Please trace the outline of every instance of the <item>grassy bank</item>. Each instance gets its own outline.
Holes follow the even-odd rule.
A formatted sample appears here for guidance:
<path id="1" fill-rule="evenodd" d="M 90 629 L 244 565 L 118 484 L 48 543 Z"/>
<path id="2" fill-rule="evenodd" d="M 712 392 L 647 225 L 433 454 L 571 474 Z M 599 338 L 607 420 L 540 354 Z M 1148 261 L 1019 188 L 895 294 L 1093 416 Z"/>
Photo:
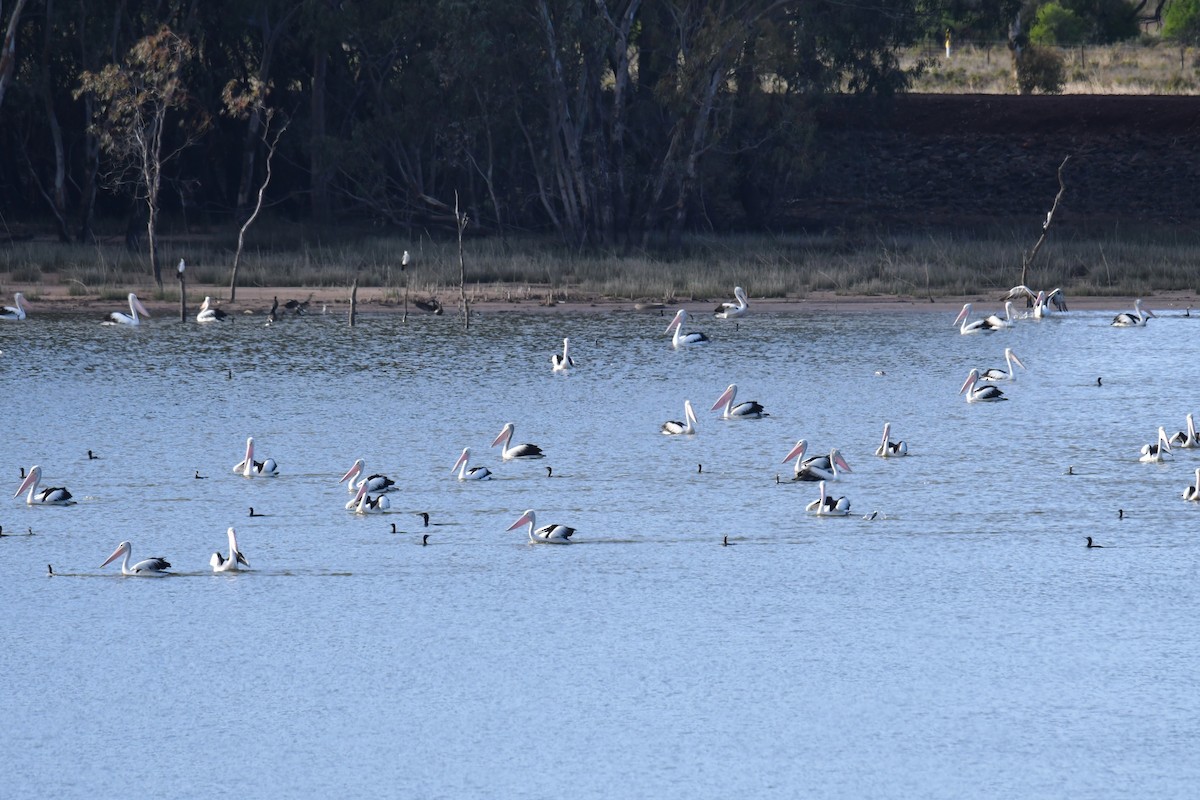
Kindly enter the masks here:
<path id="1" fill-rule="evenodd" d="M 471 299 L 505 299 L 519 293 L 565 299 L 626 298 L 679 299 L 725 297 L 737 283 L 757 297 L 803 297 L 815 291 L 852 295 L 917 297 L 990 293 L 1019 283 L 1022 253 L 1032 246 L 1037 231 L 1035 225 L 963 234 L 864 235 L 834 232 L 816 235 L 692 238 L 674 255 L 643 253 L 629 256 L 582 254 L 539 240 L 477 240 L 466 243 L 467 287 Z M 244 256 L 239 287 L 348 287 L 356 278 L 361 287 L 383 288 L 388 297 L 431 295 L 448 300 L 458 295 L 459 271 L 457 244 L 367 235 L 344 243 L 250 252 Z M 1035 286 L 1061 286 L 1075 296 L 1151 295 L 1157 291 L 1200 291 L 1200 234 L 1171 230 L 1083 233 L 1064 228 L 1048 239 L 1026 281 Z M 19 290 L 34 298 L 40 292 L 118 299 L 132 288 L 150 295 L 153 285 L 145 259 L 116 246 L 87 247 L 27 241 L 0 248 L 0 295 Z M 189 290 L 227 299 L 232 254 L 210 243 L 167 240 L 164 244 L 164 299 L 179 296 L 173 264 L 185 257 Z M 400 255 L 409 249 L 413 260 L 407 271 L 400 270 Z"/>

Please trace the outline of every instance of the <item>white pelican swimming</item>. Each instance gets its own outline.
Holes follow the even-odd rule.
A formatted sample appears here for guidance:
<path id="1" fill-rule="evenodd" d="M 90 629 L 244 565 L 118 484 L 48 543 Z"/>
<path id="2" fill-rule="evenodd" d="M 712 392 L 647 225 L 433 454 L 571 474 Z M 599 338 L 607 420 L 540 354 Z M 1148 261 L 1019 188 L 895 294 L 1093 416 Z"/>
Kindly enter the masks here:
<path id="1" fill-rule="evenodd" d="M 908 451 L 907 444 L 903 441 L 895 442 L 889 441 L 890 431 L 890 421 L 884 424 L 882 440 L 881 443 L 875 452 L 876 455 L 882 457 L 903 456 L 907 455 Z"/>
<path id="2" fill-rule="evenodd" d="M 757 401 L 747 401 L 734 404 L 737 388 L 736 384 L 730 384 L 727 388 L 711 407 L 710 411 L 724 406 L 721 417 L 725 419 L 757 419 L 769 415 Z"/>
<path id="3" fill-rule="evenodd" d="M 237 545 L 235 530 L 232 526 L 227 531 L 229 550 L 229 557 L 225 557 L 219 552 L 214 552 L 210 558 L 210 564 L 214 572 L 239 571 L 239 564 L 244 565 L 249 569 L 250 565 Z"/>
<path id="4" fill-rule="evenodd" d="M 1182 496 L 1185 500 L 1194 501 L 1200 501 L 1200 468 L 1195 469 L 1195 483 L 1186 487 Z"/>
<path id="5" fill-rule="evenodd" d="M 813 501 L 806 506 L 806 511 L 824 516 L 847 516 L 850 511 L 850 501 L 845 496 L 834 498 L 826 494 L 825 480 L 819 482 L 819 499 Z"/>
<path id="6" fill-rule="evenodd" d="M 355 493 L 361 484 L 366 483 L 368 491 L 383 493 L 395 490 L 395 482 L 385 475 L 379 474 L 364 476 L 365 468 L 365 461 L 359 457 L 348 471 L 339 479 L 339 483 L 347 482 L 348 493 Z"/>
<path id="7" fill-rule="evenodd" d="M 997 330 L 1008 328 L 1015 325 L 1018 318 L 1015 312 L 1011 301 L 1005 301 L 1005 313 L 1003 317 L 993 314 L 983 320 L 993 328 Z"/>
<path id="8" fill-rule="evenodd" d="M 1133 312 L 1125 312 L 1117 315 L 1113 320 L 1111 325 L 1121 327 L 1145 327 L 1147 318 L 1156 316 L 1153 311 L 1142 308 L 1142 299 L 1139 298 L 1135 300 L 1135 308 Z"/>
<path id="9" fill-rule="evenodd" d="M 981 381 L 994 381 L 1015 380 L 1015 373 L 1014 364 L 1026 370 L 1025 366 L 1015 354 L 1011 348 L 1005 348 L 1004 354 L 1007 366 L 1007 370 L 999 368 L 990 368 L 983 371 L 979 376 Z"/>
<path id="10" fill-rule="evenodd" d="M 691 435 L 696 433 L 695 426 L 697 422 L 690 400 L 685 400 L 684 407 L 684 421 L 678 421 L 671 420 L 663 423 L 661 427 L 661 432 L 665 435 Z"/>
<path id="11" fill-rule="evenodd" d="M 977 386 L 980 376 L 978 369 L 972 369 L 967 378 L 960 389 L 959 394 L 966 394 L 967 403 L 999 401 L 1008 399 L 999 388 L 991 385 Z"/>
<path id="12" fill-rule="evenodd" d="M 359 485 L 356 496 L 345 505 L 348 510 L 352 510 L 357 514 L 382 513 L 390 508 L 390 501 L 385 494 L 380 494 L 374 497 L 369 496 L 367 487 L 365 483 Z"/>
<path id="13" fill-rule="evenodd" d="M 270 458 L 259 461 L 254 461 L 254 440 L 252 436 L 247 438 L 245 457 L 233 467 L 232 471 L 247 477 L 261 476 L 266 477 L 274 477 L 279 474 L 276 461 Z"/>
<path id="14" fill-rule="evenodd" d="M 131 566 L 129 563 L 131 550 L 131 545 L 129 541 L 122 541 L 115 550 L 100 566 L 101 568 L 115 560 L 120 556 L 124 556 L 121 569 L 123 575 L 152 576 L 163 576 L 167 574 L 166 570 L 170 568 L 171 564 L 161 557 L 153 557 L 137 562 Z"/>
<path id="15" fill-rule="evenodd" d="M 528 525 L 528 535 L 531 542 L 536 543 L 559 544 L 569 544 L 571 536 L 576 532 L 575 528 L 557 524 L 551 524 L 536 528 L 536 519 L 534 510 L 530 509 L 524 512 L 522 516 L 506 530 L 511 531 L 523 525 Z"/>
<path id="16" fill-rule="evenodd" d="M 959 325 L 961 334 L 988 333 L 993 332 L 998 329 L 987 319 L 978 319 L 968 322 L 968 318 L 972 312 L 972 303 L 967 302 L 962 308 L 954 321 L 954 325 Z"/>
<path id="17" fill-rule="evenodd" d="M 1185 448 L 1193 448 L 1200 447 L 1200 439 L 1198 439 L 1192 413 L 1186 414 L 1186 430 L 1177 432 L 1170 438 L 1170 442 L 1173 446 L 1177 446 Z"/>
<path id="18" fill-rule="evenodd" d="M 564 371 L 571 367 L 575 367 L 575 363 L 569 354 L 569 338 L 563 338 L 563 351 L 561 355 L 557 354 L 552 355 L 551 359 L 554 372 Z"/>
<path id="19" fill-rule="evenodd" d="M 230 316 L 221 309 L 211 306 L 211 298 L 206 296 L 197 315 L 196 320 L 199 323 L 204 323 L 224 321 Z"/>
<path id="20" fill-rule="evenodd" d="M 470 448 L 466 446 L 450 471 L 458 470 L 458 481 L 473 480 L 491 480 L 492 474 L 488 468 L 480 466 L 472 467 L 468 467 L 470 455 Z"/>
<path id="21" fill-rule="evenodd" d="M 18 321 L 26 319 L 26 311 L 23 305 L 24 297 L 21 292 L 14 293 L 14 300 L 15 306 L 5 306 L 0 314 L 0 320 Z"/>
<path id="22" fill-rule="evenodd" d="M 1171 454 L 1171 445 L 1163 427 L 1159 426 L 1156 443 L 1143 445 L 1141 449 L 1141 455 L 1138 461 L 1149 463 L 1160 463 L 1165 460 L 1165 456 Z"/>
<path id="23" fill-rule="evenodd" d="M 51 487 L 39 490 L 38 488 L 41 480 L 42 472 L 40 465 L 34 465 L 30 469 L 14 495 L 15 499 L 28 489 L 26 501 L 29 505 L 39 504 L 44 505 L 70 505 L 76 502 L 69 491 L 62 487 Z"/>
<path id="24" fill-rule="evenodd" d="M 851 472 L 851 469 L 837 448 L 833 448 L 828 455 L 818 455 L 804 459 L 807 448 L 807 441 L 801 438 L 783 459 L 783 463 L 796 459 L 793 480 L 802 481 L 836 480 L 840 471 Z"/>
<path id="25" fill-rule="evenodd" d="M 507 460 L 519 458 L 526 459 L 532 459 L 541 458 L 545 455 L 539 446 L 531 444 L 522 444 L 511 446 L 511 440 L 515 428 L 513 423 L 507 423 L 491 445 L 493 447 L 503 442 L 502 453 L 502 459 Z"/>
<path id="26" fill-rule="evenodd" d="M 743 288 L 737 285 L 734 289 L 735 302 L 723 302 L 715 309 L 714 316 L 718 318 L 729 319 L 741 317 L 747 313 L 748 309 L 747 297 Z"/>
<path id="27" fill-rule="evenodd" d="M 671 334 L 673 331 L 672 347 L 677 349 L 683 346 L 708 343 L 709 339 L 706 335 L 700 332 L 693 332 L 683 333 L 683 326 L 687 318 L 687 311 L 680 309 L 666 329 L 665 333 Z"/>
<path id="28" fill-rule="evenodd" d="M 134 293 L 130 292 L 128 296 L 130 311 L 129 315 L 119 312 L 112 312 L 103 324 L 119 324 L 135 326 L 142 324 L 138 313 L 149 318 L 151 315 Z"/>

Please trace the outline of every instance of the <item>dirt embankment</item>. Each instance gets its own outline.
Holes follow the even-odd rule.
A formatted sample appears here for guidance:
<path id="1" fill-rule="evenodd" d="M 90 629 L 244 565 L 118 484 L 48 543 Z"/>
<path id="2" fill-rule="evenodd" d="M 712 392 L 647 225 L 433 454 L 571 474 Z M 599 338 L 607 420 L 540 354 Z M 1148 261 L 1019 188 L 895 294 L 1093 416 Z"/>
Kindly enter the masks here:
<path id="1" fill-rule="evenodd" d="M 864 223 L 919 227 L 986 223 L 1002 217 L 1040 222 L 1058 190 L 1057 171 L 1064 158 L 1071 156 L 1063 175 L 1067 187 L 1057 224 L 1126 222 L 1195 225 L 1200 219 L 1200 97 L 1092 95 L 1034 96 L 972 95 L 905 95 L 894 99 L 882 113 L 848 100 L 830 102 L 819 112 L 820 142 L 826 154 L 809 198 L 798 203 L 793 216 L 805 225 L 858 227 Z"/>

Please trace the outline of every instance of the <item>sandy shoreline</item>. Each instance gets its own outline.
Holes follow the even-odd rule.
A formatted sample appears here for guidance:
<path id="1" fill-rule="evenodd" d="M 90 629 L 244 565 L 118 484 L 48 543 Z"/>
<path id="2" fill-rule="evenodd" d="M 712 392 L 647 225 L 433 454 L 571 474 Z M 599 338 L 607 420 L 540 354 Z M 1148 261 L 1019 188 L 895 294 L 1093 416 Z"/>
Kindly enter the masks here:
<path id="1" fill-rule="evenodd" d="M 471 299 L 472 313 L 602 313 L 620 311 L 653 313 L 665 308 L 684 308 L 698 314 L 711 313 L 717 303 L 731 298 L 675 298 L 664 303 L 661 299 L 599 297 L 546 300 L 551 296 L 546 288 L 524 286 L 509 291 L 489 285 L 474 291 L 478 299 Z M 1003 312 L 1002 291 L 992 295 L 946 296 L 933 299 L 901 296 L 857 296 L 818 292 L 795 298 L 749 298 L 753 310 L 787 313 L 822 312 L 955 312 L 967 301 L 976 304 L 978 312 Z M 198 297 L 208 293 L 216 306 L 231 314 L 266 315 L 277 296 L 282 307 L 288 300 L 309 300 L 308 314 L 348 314 L 351 294 L 345 288 L 239 287 L 236 302 L 223 301 L 228 287 L 188 287 L 188 313 L 191 317 L 200 310 Z M 47 313 L 103 316 L 126 306 L 119 300 L 89 296 L 71 296 L 65 287 L 10 285 L 10 291 L 24 291 L 29 314 Z M 375 287 L 358 289 L 357 311 L 364 314 L 405 313 L 405 302 L 392 290 Z M 1147 309 L 1182 312 L 1200 303 L 1195 292 L 1160 292 L 1143 298 Z M 1070 309 L 1117 311 L 1131 310 L 1135 298 L 1111 296 L 1067 296 Z M 157 318 L 178 317 L 178 300 L 154 301 L 152 286 L 129 287 Z M 446 317 L 459 314 L 458 290 L 438 294 Z M 415 316 L 428 314 L 413 303 L 418 299 L 427 300 L 429 296 L 412 294 L 406 312 Z"/>

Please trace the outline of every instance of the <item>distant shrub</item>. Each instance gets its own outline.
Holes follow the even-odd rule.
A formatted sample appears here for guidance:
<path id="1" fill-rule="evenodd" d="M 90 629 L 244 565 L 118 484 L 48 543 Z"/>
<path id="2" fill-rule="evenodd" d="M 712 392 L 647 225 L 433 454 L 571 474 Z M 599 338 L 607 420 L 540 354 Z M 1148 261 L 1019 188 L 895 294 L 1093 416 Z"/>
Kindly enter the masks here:
<path id="1" fill-rule="evenodd" d="M 1089 38 L 1089 27 L 1086 21 L 1073 11 L 1060 5 L 1055 1 L 1041 7 L 1029 32 L 1029 41 L 1044 45 L 1068 45 L 1081 44 Z"/>
<path id="2" fill-rule="evenodd" d="M 1065 84 L 1065 67 L 1064 60 L 1058 52 L 1045 48 L 1028 46 L 1021 53 L 1016 62 L 1017 80 L 1017 87 L 1020 94 L 1030 94 L 1037 92 L 1048 94 L 1061 94 Z"/>

